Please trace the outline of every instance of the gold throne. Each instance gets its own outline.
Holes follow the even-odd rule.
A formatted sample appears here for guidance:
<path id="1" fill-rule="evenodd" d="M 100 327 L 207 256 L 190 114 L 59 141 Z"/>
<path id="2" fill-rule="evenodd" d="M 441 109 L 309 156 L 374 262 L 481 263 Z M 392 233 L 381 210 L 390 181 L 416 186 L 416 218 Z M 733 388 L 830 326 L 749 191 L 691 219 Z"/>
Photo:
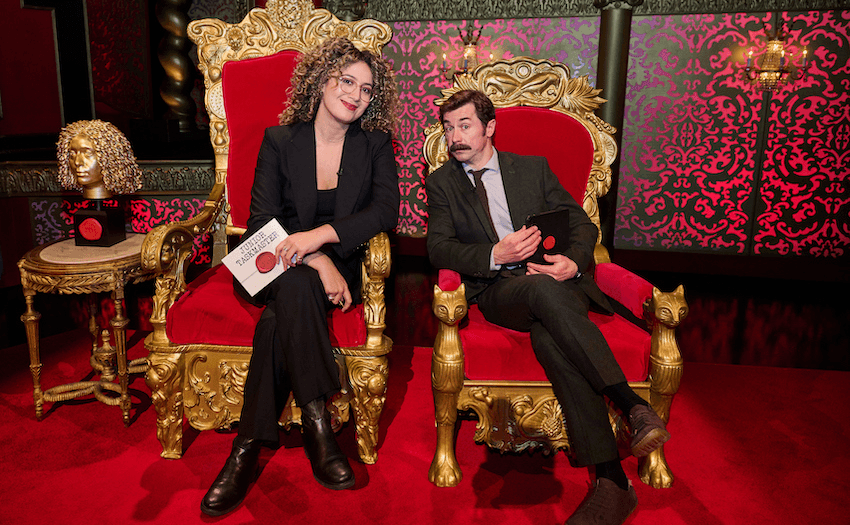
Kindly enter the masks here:
<path id="1" fill-rule="evenodd" d="M 314 8 L 310 0 L 269 0 L 265 9 L 253 9 L 240 24 L 230 24 L 212 18 L 190 22 L 188 36 L 196 43 L 206 91 L 205 101 L 210 120 L 210 136 L 215 156 L 216 181 L 201 211 L 191 218 L 155 228 L 146 236 L 142 249 L 143 267 L 156 272 L 151 334 L 145 339 L 149 364 L 146 380 L 157 415 L 157 433 L 165 458 L 181 458 L 183 416 L 197 430 L 227 428 L 240 419 L 254 328 L 262 310 L 243 301 L 233 290 L 231 274 L 219 263 L 227 251 L 229 237 L 245 233 L 256 161 L 265 128 L 278 124 L 277 115 L 282 111 L 295 61 L 300 53 L 329 37 L 342 36 L 378 54 L 392 36 L 388 25 L 372 20 L 342 22 L 326 10 Z M 349 406 L 353 409 L 360 460 L 371 465 L 377 458 L 378 421 L 384 404 L 388 371 L 387 356 L 393 343 L 384 333 L 385 323 L 384 279 L 389 275 L 391 261 L 388 236 L 384 232 L 369 240 L 362 266 L 362 304 L 343 315 L 337 308 L 327 318 L 339 366 L 342 391 L 330 404 L 335 430 L 350 418 Z M 213 235 L 213 267 L 187 284 L 186 272 L 195 241 L 207 232 Z M 300 422 L 300 410 L 290 403 L 281 420 L 283 426 Z"/>
<path id="2" fill-rule="evenodd" d="M 458 411 L 472 411 L 477 417 L 475 440 L 503 452 L 541 449 L 546 453 L 570 449 L 569 430 L 551 386 L 534 355 L 528 335 L 488 323 L 475 305 L 467 305 L 459 273 L 440 269 L 432 309 L 440 321 L 432 355 L 432 382 L 438 443 L 428 477 L 437 486 L 456 486 L 462 478 L 454 443 Z M 477 89 L 489 95 L 497 110 L 496 149 L 520 154 L 545 156 L 560 181 L 599 228 L 598 200 L 611 186 L 611 165 L 617 154 L 613 128 L 593 114 L 603 100 L 585 77 L 572 78 L 566 65 L 521 57 L 482 65 L 470 75 L 456 75 L 453 87 L 444 90 L 438 106 L 459 89 Z M 682 286 L 669 293 L 661 292 L 644 279 L 611 262 L 607 249 L 601 243 L 601 232 L 595 248 L 593 276 L 600 288 L 628 309 L 611 317 L 591 312 L 590 317 L 606 337 L 632 388 L 651 404 L 664 421 L 669 421 L 672 399 L 679 387 L 683 363 L 674 331 L 688 311 Z M 639 462 L 640 480 L 656 488 L 669 487 L 674 479 L 661 447 Z M 425 130 L 424 158 L 432 172 L 449 159 L 440 122 Z M 628 447 L 627 420 L 609 403 L 612 430 L 623 448 Z M 645 330 L 634 323 L 647 323 Z"/>

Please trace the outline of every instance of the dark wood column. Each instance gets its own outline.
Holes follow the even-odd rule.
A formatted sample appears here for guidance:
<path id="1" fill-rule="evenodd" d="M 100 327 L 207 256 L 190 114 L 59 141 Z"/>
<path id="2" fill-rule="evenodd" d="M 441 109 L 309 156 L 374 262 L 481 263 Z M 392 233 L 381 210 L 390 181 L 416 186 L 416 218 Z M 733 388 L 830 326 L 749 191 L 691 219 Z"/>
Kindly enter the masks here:
<path id="1" fill-rule="evenodd" d="M 194 75 L 195 67 L 188 54 L 192 44 L 187 35 L 187 27 L 190 20 L 187 13 L 192 0 L 159 0 L 156 4 L 156 15 L 159 23 L 166 32 L 159 44 L 158 58 L 165 72 L 165 77 L 160 88 L 160 95 L 169 108 L 164 118 L 177 120 L 180 133 L 195 131 L 195 122 L 196 106 L 190 94 L 194 86 Z"/>
<path id="2" fill-rule="evenodd" d="M 602 89 L 601 96 L 607 100 L 597 112 L 598 116 L 616 128 L 615 140 L 618 148 L 618 157 L 612 165 L 612 184 L 608 193 L 600 202 L 600 218 L 604 244 L 608 249 L 613 249 L 614 227 L 616 219 L 617 195 L 622 138 L 622 129 L 624 118 L 625 99 L 630 37 L 630 27 L 634 8 L 643 4 L 643 0 L 594 0 L 594 6 L 601 10 L 601 22 L 597 71 L 597 87 Z"/>

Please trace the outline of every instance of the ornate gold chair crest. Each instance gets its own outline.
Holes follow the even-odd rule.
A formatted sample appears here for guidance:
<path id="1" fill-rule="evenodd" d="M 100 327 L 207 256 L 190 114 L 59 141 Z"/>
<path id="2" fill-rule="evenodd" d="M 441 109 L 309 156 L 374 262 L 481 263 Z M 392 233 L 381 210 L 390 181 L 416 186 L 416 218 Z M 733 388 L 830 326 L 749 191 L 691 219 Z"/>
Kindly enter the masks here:
<path id="1" fill-rule="evenodd" d="M 467 305 L 459 274 L 449 270 L 440 270 L 432 308 L 440 321 L 432 358 L 432 379 L 437 429 L 437 447 L 429 473 L 430 480 L 438 486 L 455 486 L 463 477 L 455 455 L 454 432 L 458 411 L 473 411 L 477 417 L 475 440 L 505 452 L 541 449 L 545 452 L 569 451 L 569 430 L 551 387 L 532 350 L 529 335 L 488 323 L 475 305 Z M 598 199 L 606 194 L 611 184 L 611 165 L 617 154 L 613 128 L 592 113 L 603 101 L 586 77 L 572 78 L 566 65 L 521 57 L 482 65 L 470 75 L 456 76 L 454 85 L 444 91 L 438 105 L 460 89 L 476 89 L 485 92 L 495 104 L 498 124 L 494 143 L 499 150 L 521 154 L 545 156 L 564 187 L 583 207 L 593 222 L 599 227 Z M 669 419 L 671 402 L 680 384 L 682 361 L 674 330 L 688 312 L 682 287 L 671 293 L 663 293 L 642 278 L 613 263 L 600 239 L 595 249 L 594 279 L 605 293 L 623 303 L 634 316 L 647 322 L 647 331 L 618 315 L 611 317 L 591 312 L 590 318 L 600 328 L 635 392 L 648 400 L 665 422 Z M 670 487 L 673 477 L 661 447 L 639 463 L 641 480 L 654 487 Z M 425 130 L 424 156 L 431 172 L 449 159 L 441 125 L 437 123 Z M 612 428 L 621 443 L 627 444 L 622 415 L 612 407 L 609 413 Z"/>
<path id="2" fill-rule="evenodd" d="M 229 236 L 245 233 L 255 166 L 265 127 L 277 125 L 298 54 L 331 36 L 346 36 L 360 48 L 379 53 L 392 36 L 388 25 L 372 20 L 343 23 L 326 10 L 313 8 L 311 0 L 270 0 L 265 9 L 253 9 L 240 24 L 230 24 L 214 19 L 197 20 L 189 24 L 188 35 L 196 43 L 206 89 L 205 100 L 210 119 L 210 134 L 215 156 L 216 181 L 202 210 L 190 219 L 154 228 L 147 236 L 142 249 L 143 265 L 157 272 L 151 334 L 146 339 L 150 365 L 146 379 L 157 414 L 157 433 L 163 447 L 162 457 L 179 458 L 182 453 L 182 427 L 184 415 L 192 427 L 201 430 L 228 427 L 240 418 L 254 328 L 262 310 L 243 301 L 233 291 L 231 274 L 219 262 L 226 253 Z M 350 419 L 349 406 L 353 408 L 359 455 L 365 463 L 375 463 L 379 416 L 383 406 L 388 372 L 386 355 L 392 350 L 392 342 L 385 334 L 384 280 L 391 270 L 388 236 L 382 233 L 371 239 L 363 264 L 362 304 L 343 315 L 337 309 L 328 319 L 344 391 L 332 403 L 335 427 Z M 208 231 L 214 236 L 213 267 L 187 284 L 186 263 L 192 259 L 194 240 Z M 299 422 L 300 410 L 294 407 L 284 414 L 283 423 Z"/>

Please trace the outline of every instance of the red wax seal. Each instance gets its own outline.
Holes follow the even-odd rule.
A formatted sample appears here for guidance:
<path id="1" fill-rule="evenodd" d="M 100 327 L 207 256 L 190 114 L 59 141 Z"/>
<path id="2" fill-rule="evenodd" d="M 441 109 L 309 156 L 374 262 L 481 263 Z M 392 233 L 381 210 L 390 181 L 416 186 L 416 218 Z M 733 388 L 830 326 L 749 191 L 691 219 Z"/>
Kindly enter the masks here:
<path id="1" fill-rule="evenodd" d="M 546 250 L 550 250 L 554 247 L 556 242 L 554 236 L 549 235 L 551 236 L 546 237 L 543 242 L 543 246 Z"/>
<path id="2" fill-rule="evenodd" d="M 99 221 L 93 218 L 87 218 L 80 223 L 79 228 L 79 234 L 85 239 L 89 241 L 95 241 L 100 239 L 103 233 L 103 227 Z"/>
<path id="3" fill-rule="evenodd" d="M 273 253 L 267 251 L 259 254 L 256 259 L 255 262 L 257 268 L 260 273 L 266 273 L 272 270 L 276 265 L 276 259 Z"/>

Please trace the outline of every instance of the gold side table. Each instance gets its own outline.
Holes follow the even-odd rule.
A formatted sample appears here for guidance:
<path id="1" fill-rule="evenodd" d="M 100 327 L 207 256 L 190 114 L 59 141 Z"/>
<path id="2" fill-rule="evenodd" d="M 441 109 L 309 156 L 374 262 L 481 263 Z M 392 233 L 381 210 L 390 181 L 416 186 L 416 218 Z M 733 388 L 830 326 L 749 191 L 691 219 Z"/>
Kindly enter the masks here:
<path id="1" fill-rule="evenodd" d="M 73 239 L 54 242 L 32 249 L 18 262 L 27 310 L 21 317 L 26 329 L 34 388 L 33 394 L 37 420 L 43 418 L 43 402 L 64 401 L 91 394 L 104 404 L 121 406 L 125 426 L 129 425 L 130 398 L 128 393 L 129 373 L 142 373 L 147 367 L 145 358 L 127 363 L 126 328 L 129 321 L 124 315 L 122 304 L 125 285 L 153 279 L 154 273 L 143 269 L 141 263 L 141 246 L 144 238 L 143 234 L 128 234 L 126 239 L 110 247 L 76 246 Z M 115 348 L 110 344 L 108 330 L 103 329 L 103 346 L 98 346 L 98 336 L 101 329 L 97 324 L 96 317 L 97 308 L 96 301 L 90 299 L 90 330 L 93 339 L 91 364 L 100 374 L 99 381 L 85 381 L 57 386 L 42 392 L 40 382 L 41 364 L 39 344 L 39 322 L 41 315 L 34 308 L 34 297 L 37 292 L 65 294 L 93 294 L 110 291 L 115 307 L 115 315 L 110 321 L 115 339 Z M 117 364 L 118 385 L 114 383 L 116 372 L 113 363 Z M 118 397 L 107 395 L 104 390 L 118 393 Z"/>

